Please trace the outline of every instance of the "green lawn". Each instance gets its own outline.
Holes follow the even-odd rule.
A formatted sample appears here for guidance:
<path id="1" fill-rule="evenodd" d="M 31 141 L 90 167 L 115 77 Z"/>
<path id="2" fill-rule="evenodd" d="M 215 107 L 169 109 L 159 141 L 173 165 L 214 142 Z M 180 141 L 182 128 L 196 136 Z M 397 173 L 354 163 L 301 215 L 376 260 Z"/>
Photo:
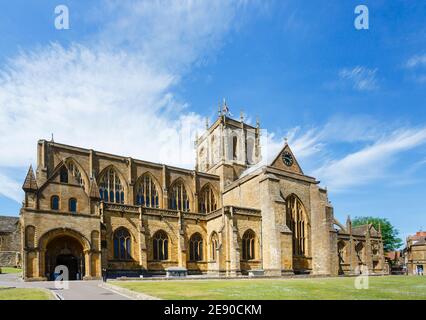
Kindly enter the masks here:
<path id="1" fill-rule="evenodd" d="M 359 299 L 367 300 L 378 299 L 417 299 L 426 300 L 426 277 L 406 276 L 378 276 L 369 278 L 369 289 L 356 289 L 354 285 L 355 278 L 351 277 L 339 278 L 315 278 L 293 279 L 253 279 L 231 280 L 183 280 L 173 281 L 169 280 L 155 281 L 114 281 L 109 283 L 134 291 L 144 293 L 164 299 L 212 299 L 217 300 L 236 299 L 240 300 L 261 299 L 306 299 L 310 300 L 319 299 L 334 299 L 343 300 L 348 299 L 352 300 Z"/>
<path id="2" fill-rule="evenodd" d="M 18 288 L 11 288 L 0 287 L 0 300 L 48 300 L 52 299 L 52 296 L 48 291 L 40 289 Z"/>
<path id="3" fill-rule="evenodd" d="M 18 268 L 8 267 L 1 267 L 0 270 L 1 268 L 1 273 L 3 274 L 14 273 L 18 273 L 22 272 L 22 269 Z"/>

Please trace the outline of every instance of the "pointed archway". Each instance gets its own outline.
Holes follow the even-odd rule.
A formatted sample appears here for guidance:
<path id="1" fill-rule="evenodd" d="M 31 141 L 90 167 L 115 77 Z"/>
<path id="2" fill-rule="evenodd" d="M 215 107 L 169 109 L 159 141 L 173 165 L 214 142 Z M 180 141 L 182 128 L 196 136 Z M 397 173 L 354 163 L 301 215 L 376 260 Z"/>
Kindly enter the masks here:
<path id="1" fill-rule="evenodd" d="M 68 270 L 68 280 L 81 280 L 85 272 L 85 266 L 83 246 L 76 238 L 66 235 L 64 236 L 58 236 L 50 241 L 49 242 L 46 248 L 45 259 L 46 275 L 49 280 L 53 280 L 56 278 L 55 273 L 55 268 L 59 266 L 65 266 Z"/>
<path id="2" fill-rule="evenodd" d="M 96 250 L 92 250 L 89 240 L 79 232 L 68 228 L 58 228 L 49 231 L 42 235 L 39 241 L 39 272 L 40 276 L 53 281 L 55 277 L 54 273 L 56 265 L 64 265 L 68 267 L 70 280 L 86 279 L 90 279 L 94 277 L 98 277 L 99 261 L 98 257 L 99 255 Z"/>

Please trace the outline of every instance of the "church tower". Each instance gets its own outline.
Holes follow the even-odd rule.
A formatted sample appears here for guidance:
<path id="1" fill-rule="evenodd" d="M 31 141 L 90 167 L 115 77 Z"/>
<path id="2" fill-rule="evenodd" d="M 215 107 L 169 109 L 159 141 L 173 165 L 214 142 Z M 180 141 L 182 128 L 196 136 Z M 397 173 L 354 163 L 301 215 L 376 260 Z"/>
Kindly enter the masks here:
<path id="1" fill-rule="evenodd" d="M 196 170 L 202 172 L 219 175 L 221 178 L 221 186 L 222 188 L 236 180 L 240 176 L 243 171 L 256 164 L 261 161 L 260 134 L 259 121 L 254 127 L 244 122 L 244 117 L 242 113 L 239 121 L 231 118 L 229 110 L 225 100 L 224 99 L 223 105 L 219 106 L 218 117 L 214 123 L 210 126 L 206 122 L 206 130 L 202 136 L 196 138 L 195 146 L 196 150 Z"/>

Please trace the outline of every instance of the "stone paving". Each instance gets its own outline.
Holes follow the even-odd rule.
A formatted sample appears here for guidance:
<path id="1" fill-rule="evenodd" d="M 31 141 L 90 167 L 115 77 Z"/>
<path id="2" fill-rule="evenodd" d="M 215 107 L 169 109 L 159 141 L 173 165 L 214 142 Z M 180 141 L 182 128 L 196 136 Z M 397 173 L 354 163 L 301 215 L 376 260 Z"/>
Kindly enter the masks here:
<path id="1" fill-rule="evenodd" d="M 69 289 L 56 289 L 54 283 L 50 281 L 30 282 L 25 282 L 20 278 L 20 274 L 0 274 L 0 286 L 23 288 L 42 288 L 50 290 L 61 300 L 129 300 L 131 298 L 113 291 L 101 286 L 103 281 L 91 280 L 93 281 L 69 281 Z"/>

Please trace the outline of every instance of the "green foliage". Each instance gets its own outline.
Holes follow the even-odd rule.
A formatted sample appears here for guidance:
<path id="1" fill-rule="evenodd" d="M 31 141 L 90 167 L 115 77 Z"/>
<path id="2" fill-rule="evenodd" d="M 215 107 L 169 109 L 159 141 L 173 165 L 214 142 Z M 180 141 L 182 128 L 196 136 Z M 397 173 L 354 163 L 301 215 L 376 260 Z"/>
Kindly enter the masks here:
<path id="1" fill-rule="evenodd" d="M 384 250 L 386 252 L 394 251 L 399 249 L 403 245 L 403 241 L 398 236 L 399 232 L 386 218 L 364 217 L 357 217 L 352 220 L 352 226 L 358 226 L 368 224 L 372 224 L 376 230 L 379 230 L 379 224 L 380 226 L 383 240 Z"/>

